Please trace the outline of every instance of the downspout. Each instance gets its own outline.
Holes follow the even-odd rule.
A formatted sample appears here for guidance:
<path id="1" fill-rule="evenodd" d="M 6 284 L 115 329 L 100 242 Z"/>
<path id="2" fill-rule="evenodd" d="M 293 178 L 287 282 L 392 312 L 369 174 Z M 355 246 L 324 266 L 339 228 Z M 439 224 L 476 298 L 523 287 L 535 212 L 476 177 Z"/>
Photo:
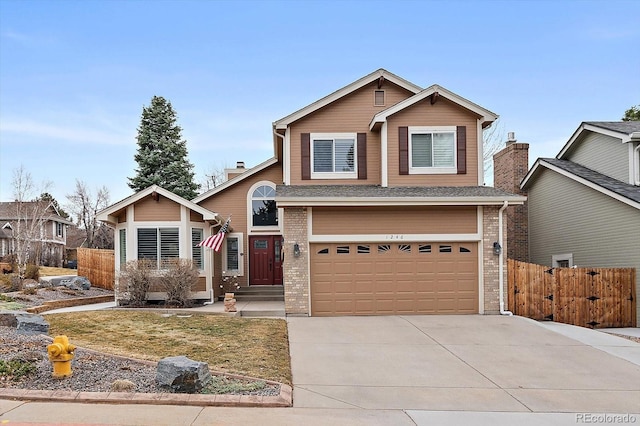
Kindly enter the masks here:
<path id="1" fill-rule="evenodd" d="M 284 184 L 289 184 L 285 178 L 286 171 L 285 173 L 285 171 L 287 166 L 285 160 L 287 156 L 286 152 L 287 148 L 285 145 L 285 135 L 280 135 L 277 131 L 274 124 L 273 129 L 273 134 L 278 138 L 280 138 L 283 144 L 282 151 L 282 157 L 284 157 L 279 160 L 282 162 L 282 170 L 283 178 L 282 180 Z M 277 145 L 275 148 L 274 156 L 278 155 L 277 154 Z"/>
<path id="2" fill-rule="evenodd" d="M 503 315 L 512 316 L 513 313 L 504 309 L 504 250 L 501 249 L 499 256 L 499 298 L 500 314 Z M 499 210 L 498 220 L 499 224 L 498 241 L 501 248 L 504 247 L 503 240 L 503 213 L 508 205 L 508 201 L 505 200 L 503 206 Z"/>

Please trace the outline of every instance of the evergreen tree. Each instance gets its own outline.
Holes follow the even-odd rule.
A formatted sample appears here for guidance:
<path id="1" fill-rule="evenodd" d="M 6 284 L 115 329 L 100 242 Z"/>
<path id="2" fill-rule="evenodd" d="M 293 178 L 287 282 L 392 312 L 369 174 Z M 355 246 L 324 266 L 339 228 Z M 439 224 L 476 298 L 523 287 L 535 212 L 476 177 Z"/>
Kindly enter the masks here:
<path id="1" fill-rule="evenodd" d="M 129 179 L 129 187 L 136 191 L 144 189 L 154 184 L 158 185 L 186 199 L 190 200 L 196 197 L 199 186 L 194 181 L 194 165 L 189 162 L 186 141 L 181 138 L 181 127 L 176 124 L 176 114 L 170 103 L 162 97 L 154 96 L 149 107 L 143 107 L 141 121 L 137 137 L 138 148 L 134 158 L 138 165 L 135 177 Z"/>
<path id="2" fill-rule="evenodd" d="M 622 121 L 640 121 L 640 105 L 636 105 L 638 106 L 633 106 L 627 110 L 626 110 L 623 119 L 622 117 Z"/>

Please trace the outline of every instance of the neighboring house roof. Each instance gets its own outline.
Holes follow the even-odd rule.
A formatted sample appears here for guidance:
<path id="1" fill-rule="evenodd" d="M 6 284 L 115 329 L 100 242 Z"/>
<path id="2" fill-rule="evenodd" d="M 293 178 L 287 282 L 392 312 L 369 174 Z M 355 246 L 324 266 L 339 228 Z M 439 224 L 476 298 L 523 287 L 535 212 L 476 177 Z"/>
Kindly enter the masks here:
<path id="1" fill-rule="evenodd" d="M 473 112 L 482 118 L 482 123 L 483 127 L 487 127 L 497 119 L 498 115 L 460 96 L 438 85 L 433 85 L 418 93 L 376 114 L 371 121 L 369 126 L 370 130 L 386 121 L 388 117 L 431 96 L 436 96 L 432 99 L 433 103 L 437 101 L 437 97 L 442 96 L 467 109 Z"/>
<path id="2" fill-rule="evenodd" d="M 523 204 L 527 197 L 515 195 L 492 187 L 480 187 L 476 186 L 462 187 L 383 187 L 376 185 L 303 185 L 297 186 L 277 185 L 276 190 L 276 201 L 279 206 L 320 206 L 379 205 L 501 205 L 506 201 L 510 204 Z"/>
<path id="3" fill-rule="evenodd" d="M 17 202 L 0 202 L 0 221 L 8 220 L 11 221 L 19 219 L 17 215 Z M 54 206 L 50 206 L 50 212 L 46 219 L 69 225 L 74 224 L 71 221 L 59 215 L 56 210 Z M 28 202 L 23 202 L 24 205 L 28 207 L 37 203 L 33 201 Z"/>
<path id="4" fill-rule="evenodd" d="M 373 81 L 381 79 L 389 81 L 415 94 L 421 91 L 422 88 L 386 70 L 381 68 L 334 92 L 303 108 L 274 122 L 272 126 L 276 129 L 286 129 L 288 125 L 349 94 L 365 86 Z"/>
<path id="5" fill-rule="evenodd" d="M 526 190 L 534 182 L 534 177 L 544 168 L 552 170 L 602 193 L 618 200 L 638 209 L 640 209 L 640 188 L 631 184 L 625 183 L 570 161 L 551 158 L 539 158 L 534 164 L 522 181 L 521 188 Z"/>
<path id="6" fill-rule="evenodd" d="M 581 137 L 584 132 L 594 132 L 599 133 L 620 139 L 622 143 L 640 140 L 640 121 L 617 121 L 613 122 L 597 121 L 590 122 L 582 122 L 581 124 L 555 158 L 562 159 L 570 149 Z"/>
<path id="7" fill-rule="evenodd" d="M 202 194 L 199 195 L 191 201 L 194 203 L 198 203 L 226 189 L 227 188 L 236 184 L 277 163 L 279 159 L 273 157 L 252 168 L 246 170 L 240 174 L 232 178 Z"/>
<path id="8" fill-rule="evenodd" d="M 118 212 L 130 205 L 154 193 L 161 195 L 198 213 L 202 214 L 204 220 L 221 222 L 218 218 L 218 214 L 202 207 L 171 192 L 157 185 L 152 185 L 98 212 L 96 216 L 98 220 L 108 222 L 117 223 L 117 218 L 112 215 Z"/>

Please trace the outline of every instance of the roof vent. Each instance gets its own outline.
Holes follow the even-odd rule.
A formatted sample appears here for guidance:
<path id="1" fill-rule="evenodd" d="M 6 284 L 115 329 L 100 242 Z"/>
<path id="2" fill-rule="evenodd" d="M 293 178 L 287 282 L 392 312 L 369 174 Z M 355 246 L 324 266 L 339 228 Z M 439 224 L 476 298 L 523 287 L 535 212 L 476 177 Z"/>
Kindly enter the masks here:
<path id="1" fill-rule="evenodd" d="M 508 138 L 507 143 L 515 143 L 517 140 L 515 136 L 515 132 L 508 132 Z"/>
<path id="2" fill-rule="evenodd" d="M 245 163 L 242 161 L 238 161 L 236 165 L 236 168 L 239 169 L 244 169 L 245 167 Z"/>

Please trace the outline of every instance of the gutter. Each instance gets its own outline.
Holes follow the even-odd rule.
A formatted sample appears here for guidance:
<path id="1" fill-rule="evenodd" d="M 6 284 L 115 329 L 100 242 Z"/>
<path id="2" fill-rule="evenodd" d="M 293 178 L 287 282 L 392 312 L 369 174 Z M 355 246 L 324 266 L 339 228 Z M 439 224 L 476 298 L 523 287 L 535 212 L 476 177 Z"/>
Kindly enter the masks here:
<path id="1" fill-rule="evenodd" d="M 500 313 L 501 315 L 512 316 L 513 314 L 512 312 L 505 310 L 504 303 L 504 250 L 500 250 L 499 259 L 499 295 Z M 502 207 L 500 208 L 498 214 L 499 228 L 498 239 L 500 247 L 504 247 L 503 240 L 503 213 L 508 205 L 508 201 L 505 200 Z"/>

